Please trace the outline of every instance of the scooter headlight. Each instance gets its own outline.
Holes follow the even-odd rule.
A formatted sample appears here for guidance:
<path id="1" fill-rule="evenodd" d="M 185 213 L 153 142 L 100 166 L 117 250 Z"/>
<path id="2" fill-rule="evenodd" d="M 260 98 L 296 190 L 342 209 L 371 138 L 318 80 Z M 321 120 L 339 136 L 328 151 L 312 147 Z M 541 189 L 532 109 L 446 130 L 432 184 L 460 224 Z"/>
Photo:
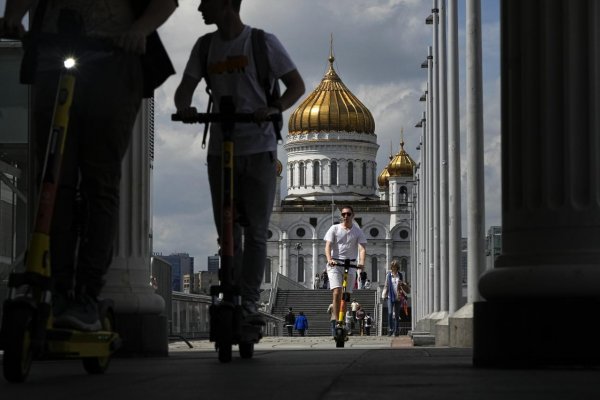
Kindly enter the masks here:
<path id="1" fill-rule="evenodd" d="M 64 66 L 66 69 L 70 69 L 76 66 L 76 62 L 75 58 L 71 57 L 67 57 L 64 61 Z"/>

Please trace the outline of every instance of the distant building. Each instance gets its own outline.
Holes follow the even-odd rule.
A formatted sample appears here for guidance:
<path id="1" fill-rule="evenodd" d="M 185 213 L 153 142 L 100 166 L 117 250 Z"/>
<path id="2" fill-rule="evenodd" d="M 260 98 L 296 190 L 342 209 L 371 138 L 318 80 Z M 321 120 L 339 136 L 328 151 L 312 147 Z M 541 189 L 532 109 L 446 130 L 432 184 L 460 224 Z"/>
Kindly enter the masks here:
<path id="1" fill-rule="evenodd" d="M 216 254 L 213 256 L 208 256 L 208 272 L 212 272 L 217 273 L 219 269 L 220 261 L 220 257 Z"/>
<path id="2" fill-rule="evenodd" d="M 210 286 L 219 284 L 218 275 L 218 271 L 213 272 L 211 271 L 201 271 L 194 274 L 193 285 L 193 289 L 192 293 L 197 294 L 210 294 Z"/>
<path id="3" fill-rule="evenodd" d="M 184 275 L 192 276 L 194 272 L 194 258 L 190 257 L 188 253 L 176 253 L 166 256 L 163 255 L 159 257 L 170 264 L 172 273 L 171 272 L 172 291 L 184 292 Z"/>
<path id="4" fill-rule="evenodd" d="M 502 246 L 502 228 L 499 226 L 491 226 L 488 230 L 486 237 L 486 269 L 488 270 L 493 268 L 495 263 L 496 258 L 501 254 Z"/>
<path id="5" fill-rule="evenodd" d="M 183 288 L 182 292 L 187 294 L 191 293 L 191 289 L 193 284 L 193 275 L 189 274 L 184 274 L 183 277 Z"/>

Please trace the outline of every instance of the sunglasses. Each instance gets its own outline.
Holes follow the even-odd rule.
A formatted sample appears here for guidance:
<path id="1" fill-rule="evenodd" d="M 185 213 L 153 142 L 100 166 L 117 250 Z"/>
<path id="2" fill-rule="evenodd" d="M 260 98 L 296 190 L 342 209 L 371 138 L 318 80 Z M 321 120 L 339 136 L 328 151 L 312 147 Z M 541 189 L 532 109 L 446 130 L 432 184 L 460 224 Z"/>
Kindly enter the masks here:
<path id="1" fill-rule="evenodd" d="M 347 213 L 341 213 L 341 216 L 350 216 L 353 214 L 349 212 L 345 212 Z"/>

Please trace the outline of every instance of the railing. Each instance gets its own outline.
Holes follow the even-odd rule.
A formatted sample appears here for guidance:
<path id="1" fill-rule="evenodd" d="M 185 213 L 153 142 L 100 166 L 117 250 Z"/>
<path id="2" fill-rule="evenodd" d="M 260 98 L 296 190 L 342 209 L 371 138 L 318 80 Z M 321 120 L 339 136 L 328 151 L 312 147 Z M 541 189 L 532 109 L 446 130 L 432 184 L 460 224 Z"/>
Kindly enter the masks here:
<path id="1" fill-rule="evenodd" d="M 191 294 L 176 292 L 172 292 L 171 298 L 172 306 L 172 314 L 169 319 L 169 335 L 172 340 L 185 339 L 208 339 L 210 330 L 209 319 L 209 307 L 211 303 L 211 297 L 207 295 Z M 281 335 L 281 328 L 283 325 L 283 319 L 261 312 L 266 321 L 266 325 L 263 329 L 263 336 L 277 336 Z"/>

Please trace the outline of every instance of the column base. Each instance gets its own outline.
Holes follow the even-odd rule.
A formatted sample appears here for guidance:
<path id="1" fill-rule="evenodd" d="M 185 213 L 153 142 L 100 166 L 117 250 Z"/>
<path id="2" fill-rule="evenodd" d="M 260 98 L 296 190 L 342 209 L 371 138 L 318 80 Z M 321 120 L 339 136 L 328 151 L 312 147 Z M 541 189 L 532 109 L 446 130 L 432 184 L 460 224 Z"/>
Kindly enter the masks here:
<path id="1" fill-rule="evenodd" d="M 595 319 L 600 305 L 600 298 L 588 299 L 563 299 L 559 297 L 530 299 L 524 298 L 507 301 L 474 302 L 473 338 L 473 362 L 475 367 L 490 367 L 513 368 L 549 366 L 587 366 L 600 364 L 600 344 L 596 330 L 590 328 L 588 321 Z M 579 323 L 583 328 L 575 332 L 571 329 L 571 322 Z"/>
<path id="2" fill-rule="evenodd" d="M 168 338 L 167 321 L 166 316 L 153 314 L 115 314 L 117 332 L 121 335 L 122 345 L 116 354 L 117 357 L 149 356 L 158 357 L 164 357 L 168 356 Z"/>

